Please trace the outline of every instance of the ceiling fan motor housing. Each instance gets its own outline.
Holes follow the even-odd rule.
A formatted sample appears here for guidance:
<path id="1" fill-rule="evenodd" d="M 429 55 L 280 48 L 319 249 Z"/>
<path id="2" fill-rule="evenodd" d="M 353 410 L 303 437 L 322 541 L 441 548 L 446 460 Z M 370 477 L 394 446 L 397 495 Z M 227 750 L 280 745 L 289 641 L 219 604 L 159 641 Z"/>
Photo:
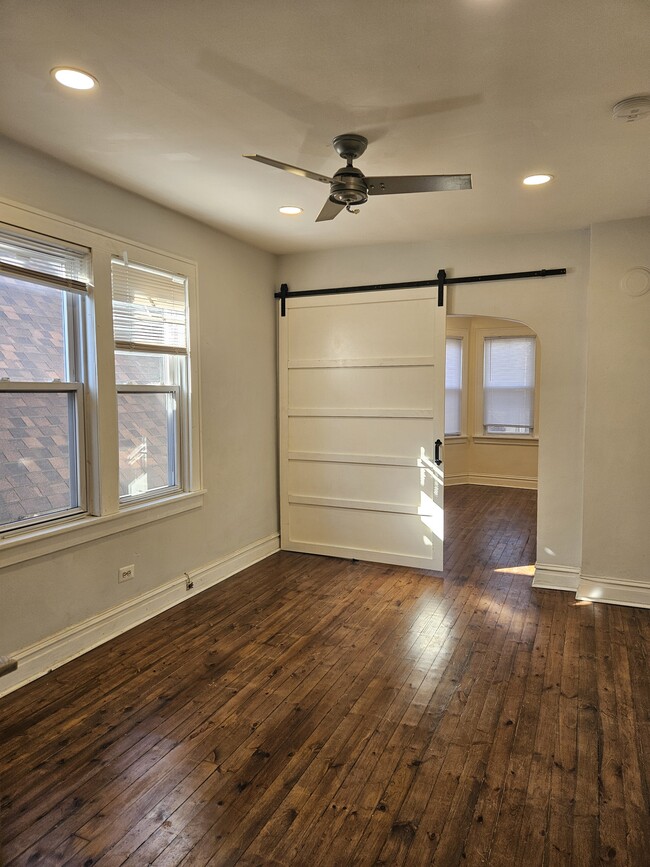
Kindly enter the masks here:
<path id="1" fill-rule="evenodd" d="M 347 206 L 365 203 L 368 199 L 367 184 L 363 172 L 351 166 L 338 170 L 334 176 L 335 182 L 331 184 L 330 191 L 330 200 Z"/>

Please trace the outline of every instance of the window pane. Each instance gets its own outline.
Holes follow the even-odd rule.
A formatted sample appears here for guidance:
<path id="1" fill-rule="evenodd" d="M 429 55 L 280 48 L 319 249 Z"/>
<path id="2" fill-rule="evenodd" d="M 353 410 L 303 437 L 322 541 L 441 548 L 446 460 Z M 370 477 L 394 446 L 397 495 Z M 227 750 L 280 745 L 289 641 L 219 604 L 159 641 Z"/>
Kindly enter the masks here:
<path id="1" fill-rule="evenodd" d="M 57 379 L 66 380 L 65 361 L 66 357 L 64 315 L 65 293 L 60 290 L 37 284 L 14 279 L 0 275 L 0 378 L 8 378 L 14 381 L 33 381 L 47 382 Z"/>
<path id="2" fill-rule="evenodd" d="M 119 449 L 120 459 L 120 497 L 134 497 L 176 485 L 175 448 L 176 413 L 174 395 L 167 393 L 140 393 L 127 392 L 118 394 Z"/>
<path id="3" fill-rule="evenodd" d="M 456 338 L 447 338 L 446 343 L 445 395 L 445 435 L 460 435 L 461 431 L 462 396 L 462 339 Z"/>
<path id="4" fill-rule="evenodd" d="M 116 380 L 117 384 L 163 385 L 171 385 L 177 383 L 176 371 L 180 361 L 176 356 L 159 355 L 135 352 L 115 351 Z"/>
<path id="5" fill-rule="evenodd" d="M 19 393 L 0 392 L 0 524 L 7 524 L 76 508 L 79 504 L 75 480 L 71 475 L 71 451 L 72 465 L 76 465 L 76 448 L 74 426 L 74 394 L 25 392 Z"/>
<path id="6" fill-rule="evenodd" d="M 484 345 L 484 425 L 487 433 L 518 433 L 529 434 L 533 427 L 534 390 L 535 382 L 535 337 L 519 337 L 517 338 L 486 338 Z"/>

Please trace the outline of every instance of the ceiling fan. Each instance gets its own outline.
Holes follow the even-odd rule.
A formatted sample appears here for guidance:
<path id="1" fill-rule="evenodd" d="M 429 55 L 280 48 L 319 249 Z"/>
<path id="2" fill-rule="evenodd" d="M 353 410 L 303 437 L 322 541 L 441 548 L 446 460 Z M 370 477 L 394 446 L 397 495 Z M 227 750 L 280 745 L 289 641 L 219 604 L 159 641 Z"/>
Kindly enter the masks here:
<path id="1" fill-rule="evenodd" d="M 359 213 L 351 206 L 364 204 L 370 196 L 409 193 L 472 189 L 471 174 L 376 177 L 366 177 L 352 162 L 365 152 L 368 142 L 367 138 L 359 134 L 349 133 L 336 136 L 333 140 L 333 148 L 348 163 L 331 177 L 287 164 L 258 154 L 245 154 L 244 157 L 278 168 L 296 175 L 312 179 L 330 185 L 330 195 L 316 219 L 317 222 L 334 219 L 341 210 L 345 209 L 351 213 Z"/>

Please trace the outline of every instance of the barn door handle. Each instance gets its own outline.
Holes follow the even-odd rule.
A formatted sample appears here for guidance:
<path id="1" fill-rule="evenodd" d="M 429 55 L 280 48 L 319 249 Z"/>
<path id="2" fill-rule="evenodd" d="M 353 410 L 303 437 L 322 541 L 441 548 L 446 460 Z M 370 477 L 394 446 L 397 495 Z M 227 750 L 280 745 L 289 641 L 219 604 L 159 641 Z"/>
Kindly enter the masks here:
<path id="1" fill-rule="evenodd" d="M 440 450 L 442 443 L 440 439 L 437 439 L 434 444 L 434 462 L 437 466 L 441 466 L 442 461 L 440 457 Z"/>

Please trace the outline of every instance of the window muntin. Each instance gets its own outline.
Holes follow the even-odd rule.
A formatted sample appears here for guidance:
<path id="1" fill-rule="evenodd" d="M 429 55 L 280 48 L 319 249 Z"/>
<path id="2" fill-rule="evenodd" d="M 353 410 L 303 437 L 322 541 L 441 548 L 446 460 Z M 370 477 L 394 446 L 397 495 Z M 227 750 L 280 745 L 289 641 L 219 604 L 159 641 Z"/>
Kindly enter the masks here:
<path id="1" fill-rule="evenodd" d="M 0 340 L 0 531 L 11 530 L 86 511 L 86 497 L 84 446 L 85 441 L 82 380 L 83 352 L 81 328 L 83 299 L 79 277 L 89 274 L 89 252 L 76 249 L 59 248 L 35 235 L 21 237 L 0 227 L 0 321 L 2 332 Z M 69 284 L 74 286 L 72 292 L 63 287 Z"/>
<path id="2" fill-rule="evenodd" d="M 483 384 L 483 425 L 485 434 L 530 436 L 534 429 L 535 349 L 535 337 L 485 337 L 484 344 Z"/>
<path id="3" fill-rule="evenodd" d="M 112 261 L 113 321 L 115 344 L 115 363 L 118 404 L 120 502 L 125 504 L 136 499 L 158 496 L 183 489 L 189 474 L 186 441 L 188 363 L 187 292 L 187 278 L 115 257 Z"/>
<path id="4" fill-rule="evenodd" d="M 463 344 L 462 338 L 446 338 L 446 347 L 445 388 L 445 436 L 460 436 L 462 431 L 462 383 L 463 371 L 462 366 Z"/>

